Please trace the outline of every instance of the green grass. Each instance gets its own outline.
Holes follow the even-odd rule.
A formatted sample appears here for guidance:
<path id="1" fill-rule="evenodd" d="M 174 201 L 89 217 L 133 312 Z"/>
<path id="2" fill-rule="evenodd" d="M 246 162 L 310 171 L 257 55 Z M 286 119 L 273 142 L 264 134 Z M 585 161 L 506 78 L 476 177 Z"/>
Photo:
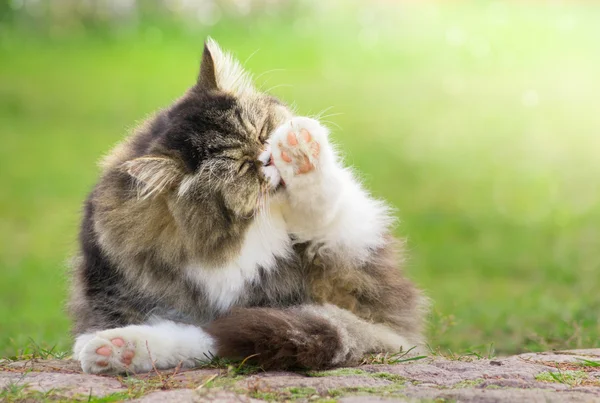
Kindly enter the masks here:
<path id="1" fill-rule="evenodd" d="M 577 359 L 579 360 L 581 365 L 585 367 L 600 367 L 600 361 L 597 361 L 585 359 Z"/>
<path id="2" fill-rule="evenodd" d="M 576 386 L 581 385 L 582 382 L 589 379 L 588 373 L 582 371 L 578 371 L 566 370 L 567 371 L 547 372 L 543 372 L 537 375 L 536 375 L 535 379 L 539 381 L 549 382 L 554 383 L 561 383 L 566 384 L 570 386 Z"/>
<path id="3" fill-rule="evenodd" d="M 306 373 L 307 376 L 312 377 L 319 377 L 340 376 L 350 376 L 354 375 L 359 376 L 367 375 L 366 372 L 358 368 L 342 368 L 338 369 L 323 371 L 310 371 Z"/>
<path id="4" fill-rule="evenodd" d="M 531 5 L 478 2 L 440 6 L 421 4 L 392 9 L 389 1 L 378 6 L 341 8 L 331 6 L 309 15 L 255 16 L 245 20 L 222 21 L 211 29 L 187 30 L 143 22 L 131 31 L 98 31 L 45 37 L 1 24 L 0 30 L 0 356 L 14 356 L 34 341 L 47 350 L 60 351 L 69 348 L 68 321 L 62 309 L 67 295 L 67 259 L 76 250 L 76 236 L 81 204 L 97 177 L 96 161 L 148 114 L 178 97 L 195 79 L 203 37 L 209 33 L 239 56 L 261 85 L 297 107 L 299 114 L 315 114 L 327 108 L 334 138 L 374 194 L 391 202 L 401 219 L 396 234 L 409 237 L 407 272 L 435 302 L 429 336 L 431 347 L 463 351 L 494 342 L 497 355 L 545 348 L 600 347 L 599 241 L 600 237 L 599 133 L 600 55 L 598 47 L 600 9 L 590 4 Z"/>

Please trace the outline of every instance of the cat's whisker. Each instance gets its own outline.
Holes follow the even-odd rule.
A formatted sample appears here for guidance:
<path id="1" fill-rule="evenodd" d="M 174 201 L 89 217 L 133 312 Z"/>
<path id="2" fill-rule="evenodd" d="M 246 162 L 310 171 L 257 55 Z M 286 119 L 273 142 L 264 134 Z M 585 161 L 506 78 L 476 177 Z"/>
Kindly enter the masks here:
<path id="1" fill-rule="evenodd" d="M 315 114 L 314 115 L 310 114 L 308 116 L 316 120 L 319 120 L 322 116 L 325 113 L 333 108 L 333 106 L 329 106 L 331 107 L 328 107 Z"/>
<path id="2" fill-rule="evenodd" d="M 342 113 L 327 113 L 330 111 L 334 108 L 332 105 L 331 107 L 325 108 L 318 113 L 314 118 L 314 119 L 318 120 L 331 116 L 335 116 Z"/>
<path id="3" fill-rule="evenodd" d="M 245 65 L 250 61 L 252 57 L 260 51 L 260 48 L 257 49 L 248 56 L 244 62 L 243 65 Z"/>
<path id="4" fill-rule="evenodd" d="M 255 77 L 255 81 L 268 74 L 270 74 L 276 72 L 285 71 L 285 69 L 272 69 L 262 73 Z M 261 90 L 268 81 L 270 78 L 261 83 L 260 88 Z"/>
<path id="5" fill-rule="evenodd" d="M 268 74 L 270 74 L 274 72 L 279 72 L 286 71 L 286 69 L 279 68 L 275 68 L 275 69 L 268 70 L 262 73 L 255 77 L 255 80 L 260 78 Z"/>
<path id="6" fill-rule="evenodd" d="M 344 113 L 331 113 L 333 114 L 329 114 L 322 116 L 319 117 L 319 120 L 324 119 L 331 117 L 344 115 Z"/>
<path id="7" fill-rule="evenodd" d="M 322 120 L 319 122 L 324 123 L 335 126 L 336 127 L 341 130 L 342 130 L 341 126 L 335 122 L 327 120 Z"/>
<path id="8" fill-rule="evenodd" d="M 275 89 L 282 87 L 286 87 L 293 88 L 293 85 L 281 84 L 279 84 L 271 87 L 265 90 L 264 91 L 264 92 L 269 93 Z"/>

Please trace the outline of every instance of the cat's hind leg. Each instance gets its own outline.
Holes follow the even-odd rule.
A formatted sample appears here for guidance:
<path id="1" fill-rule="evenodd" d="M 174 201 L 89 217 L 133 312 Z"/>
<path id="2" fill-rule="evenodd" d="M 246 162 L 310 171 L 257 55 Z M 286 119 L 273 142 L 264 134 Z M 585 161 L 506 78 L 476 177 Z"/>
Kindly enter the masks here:
<path id="1" fill-rule="evenodd" d="M 180 365 L 184 367 L 194 367 L 199 361 L 208 360 L 213 350 L 213 339 L 200 328 L 190 325 L 176 323 L 169 321 L 162 321 L 151 324 L 128 326 L 79 335 L 76 340 L 74 348 L 74 358 L 80 361 L 83 371 L 87 373 L 120 373 L 129 372 L 133 373 L 148 372 L 154 368 L 163 369 L 172 368 Z"/>

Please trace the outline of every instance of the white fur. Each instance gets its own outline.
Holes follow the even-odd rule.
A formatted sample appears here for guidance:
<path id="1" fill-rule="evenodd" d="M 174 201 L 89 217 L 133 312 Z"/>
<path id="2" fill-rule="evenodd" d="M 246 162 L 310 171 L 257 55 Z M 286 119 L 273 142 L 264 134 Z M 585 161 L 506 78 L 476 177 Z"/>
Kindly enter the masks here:
<path id="1" fill-rule="evenodd" d="M 287 202 L 284 206 L 283 213 L 289 232 L 294 234 L 300 241 L 314 241 L 324 246 L 325 250 L 360 262 L 367 259 L 371 250 L 380 246 L 385 242 L 384 236 L 392 221 L 385 204 L 369 196 L 349 170 L 343 167 L 338 156 L 328 140 L 328 131 L 315 120 L 304 117 L 296 117 L 285 123 L 276 130 L 269 141 L 273 150 L 274 163 L 280 172 L 285 183 Z M 287 136 L 290 131 L 296 134 L 299 151 L 309 156 L 315 167 L 310 173 L 298 174 L 295 165 L 296 160 L 289 164 L 281 158 L 282 148 L 287 148 Z M 313 140 L 320 144 L 320 152 L 316 158 L 310 154 L 310 150 L 303 138 L 299 134 L 302 129 L 307 129 Z"/>
<path id="2" fill-rule="evenodd" d="M 268 165 L 270 161 L 272 153 L 270 145 L 267 145 L 264 151 L 260 154 L 258 159 L 263 163 L 262 171 L 265 176 L 269 181 L 268 186 L 273 189 L 277 187 L 281 181 L 281 175 L 278 169 L 273 165 Z"/>
<path id="3" fill-rule="evenodd" d="M 275 267 L 276 257 L 284 257 L 291 252 L 291 244 L 289 238 L 278 203 L 271 203 L 266 210 L 257 216 L 246 233 L 244 242 L 238 258 L 224 267 L 208 268 L 200 264 L 190 264 L 186 269 L 186 273 L 190 279 L 203 287 L 212 306 L 220 311 L 226 311 L 238 301 L 246 286 L 258 281 L 259 267 L 267 271 L 271 270 Z"/>
<path id="4" fill-rule="evenodd" d="M 96 374 L 100 373 L 147 372 L 153 369 L 153 365 L 158 369 L 174 368 L 178 365 L 188 368 L 195 366 L 200 361 L 207 361 L 215 351 L 213 338 L 201 329 L 192 325 L 179 324 L 168 321 L 163 321 L 152 324 L 140 325 L 132 325 L 124 327 L 79 335 L 76 340 L 74 347 L 74 357 L 80 361 L 84 372 Z M 121 356 L 126 351 L 133 351 L 134 355 L 130 365 L 125 365 L 121 360 Z M 111 355 L 107 357 L 96 352 L 100 347 L 110 347 Z M 126 342 L 124 346 L 118 347 L 111 342 L 114 338 L 119 338 Z M 98 365 L 99 362 L 108 362 L 107 366 Z"/>
<path id="5" fill-rule="evenodd" d="M 277 186 L 281 181 L 281 176 L 278 169 L 273 165 L 271 165 L 262 168 L 263 172 L 265 176 L 269 181 L 269 186 L 272 188 L 276 188 Z"/>

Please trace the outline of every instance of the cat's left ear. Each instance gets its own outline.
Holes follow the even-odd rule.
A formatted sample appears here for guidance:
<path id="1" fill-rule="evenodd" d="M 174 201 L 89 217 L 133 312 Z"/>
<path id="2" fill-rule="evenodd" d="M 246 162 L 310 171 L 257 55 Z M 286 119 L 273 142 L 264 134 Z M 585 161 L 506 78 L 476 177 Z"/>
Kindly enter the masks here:
<path id="1" fill-rule="evenodd" d="M 219 90 L 239 96 L 255 91 L 250 75 L 244 70 L 239 62 L 229 53 L 223 51 L 215 40 L 209 37 L 205 43 L 197 85 L 198 88 L 209 91 L 214 90 Z"/>
<path id="2" fill-rule="evenodd" d="M 179 165 L 171 158 L 159 156 L 145 156 L 128 161 L 123 164 L 123 169 L 138 182 L 138 194 L 140 198 L 148 198 L 170 190 L 180 182 L 183 175 Z"/>

